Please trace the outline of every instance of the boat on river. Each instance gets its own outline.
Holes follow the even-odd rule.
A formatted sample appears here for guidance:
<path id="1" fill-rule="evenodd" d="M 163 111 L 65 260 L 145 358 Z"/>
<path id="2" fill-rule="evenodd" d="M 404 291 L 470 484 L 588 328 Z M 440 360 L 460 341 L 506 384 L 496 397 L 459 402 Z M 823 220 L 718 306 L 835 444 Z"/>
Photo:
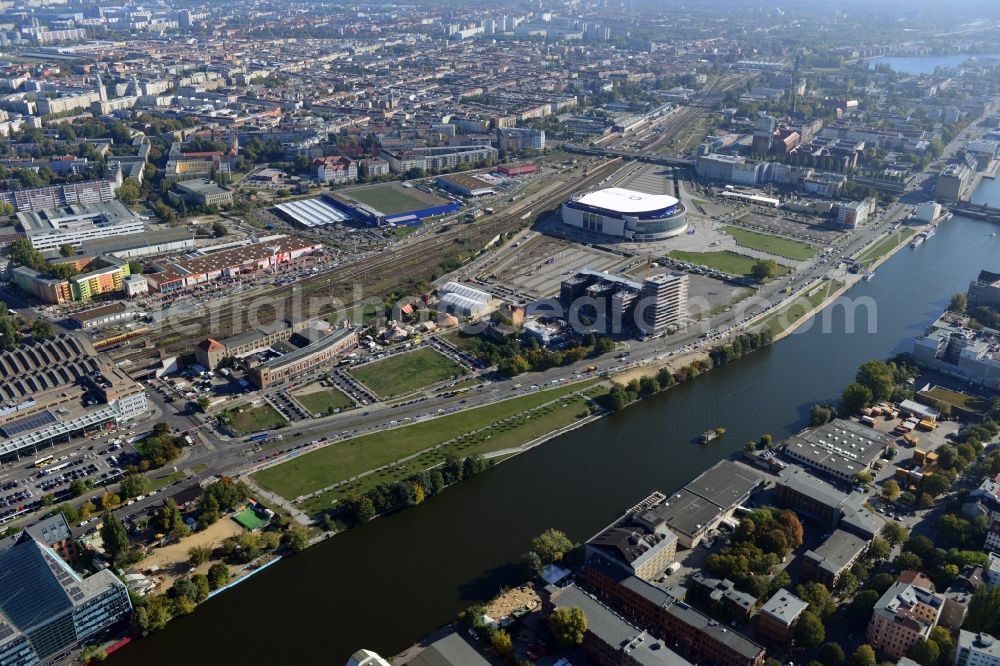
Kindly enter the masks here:
<path id="1" fill-rule="evenodd" d="M 719 427 L 712 430 L 707 431 L 703 433 L 700 438 L 701 443 L 706 444 L 720 437 L 725 434 L 726 430 L 724 427 Z"/>

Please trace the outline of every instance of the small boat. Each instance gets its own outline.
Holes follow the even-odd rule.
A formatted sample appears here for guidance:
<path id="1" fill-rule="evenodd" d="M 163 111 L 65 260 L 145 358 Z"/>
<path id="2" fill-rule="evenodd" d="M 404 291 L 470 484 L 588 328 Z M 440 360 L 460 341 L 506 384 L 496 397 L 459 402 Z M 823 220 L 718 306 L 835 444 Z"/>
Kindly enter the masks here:
<path id="1" fill-rule="evenodd" d="M 725 434 L 726 430 L 724 427 L 719 427 L 712 430 L 707 431 L 702 434 L 700 439 L 703 444 L 708 443 L 720 437 Z"/>
<path id="2" fill-rule="evenodd" d="M 921 234 L 926 238 L 924 239 L 928 239 L 936 234 L 936 227 L 932 226 Z"/>
<path id="3" fill-rule="evenodd" d="M 864 280 L 869 281 L 874 278 L 875 272 L 873 271 L 868 271 L 870 272 L 865 273 L 863 277 Z"/>
<path id="4" fill-rule="evenodd" d="M 916 248 L 920 246 L 925 240 L 923 235 L 918 235 L 911 241 L 910 246 L 912 248 Z"/>
<path id="5" fill-rule="evenodd" d="M 994 232 L 990 234 L 991 237 L 995 237 L 997 234 Z"/>

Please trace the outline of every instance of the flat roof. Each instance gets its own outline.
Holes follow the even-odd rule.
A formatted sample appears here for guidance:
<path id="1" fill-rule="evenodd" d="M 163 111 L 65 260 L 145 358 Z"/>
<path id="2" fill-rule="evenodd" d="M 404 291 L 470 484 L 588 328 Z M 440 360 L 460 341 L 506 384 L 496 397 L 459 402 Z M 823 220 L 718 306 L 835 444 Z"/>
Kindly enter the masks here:
<path id="1" fill-rule="evenodd" d="M 791 625 L 798 616 L 808 608 L 809 604 L 787 590 L 783 588 L 777 591 L 762 607 L 761 612 L 772 617 L 786 625 Z"/>
<path id="2" fill-rule="evenodd" d="M 723 460 L 707 470 L 685 486 L 686 489 L 703 497 L 724 508 L 731 508 L 739 504 L 760 484 L 764 477 L 761 473 L 748 467 L 729 460 Z"/>
<path id="3" fill-rule="evenodd" d="M 643 213 L 672 207 L 680 203 L 677 198 L 667 195 L 654 195 L 643 192 L 622 188 L 614 187 L 590 192 L 574 200 L 588 206 L 614 211 L 620 213 Z"/>
<path id="4" fill-rule="evenodd" d="M 869 541 L 842 529 L 836 529 L 831 534 L 821 545 L 814 550 L 810 550 L 805 553 L 805 557 L 814 561 L 818 567 L 835 575 L 842 571 L 854 561 L 858 554 L 868 546 Z"/>

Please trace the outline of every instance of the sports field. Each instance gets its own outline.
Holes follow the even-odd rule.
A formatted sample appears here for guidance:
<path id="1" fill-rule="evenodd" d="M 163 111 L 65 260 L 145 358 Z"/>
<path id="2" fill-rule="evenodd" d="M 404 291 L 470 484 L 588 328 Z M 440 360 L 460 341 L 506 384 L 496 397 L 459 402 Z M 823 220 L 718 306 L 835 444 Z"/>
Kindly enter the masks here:
<path id="1" fill-rule="evenodd" d="M 734 237 L 738 245 L 758 250 L 794 260 L 802 261 L 810 258 L 818 251 L 818 247 L 809 243 L 766 234 L 759 233 L 732 226 L 725 226 L 722 231 Z"/>
<path id="2" fill-rule="evenodd" d="M 721 271 L 731 275 L 750 276 L 756 259 L 730 251 L 704 252 L 692 252 L 675 250 L 669 253 L 671 258 L 697 265 L 703 265 L 710 269 Z M 777 277 L 786 274 L 791 270 L 786 266 L 778 264 Z"/>
<path id="3" fill-rule="evenodd" d="M 368 187 L 343 191 L 343 195 L 352 198 L 377 210 L 386 215 L 392 215 L 403 212 L 423 209 L 448 203 L 445 199 L 428 194 L 415 188 L 405 188 L 396 183 Z"/>
<path id="4" fill-rule="evenodd" d="M 252 506 L 248 506 L 233 516 L 235 521 L 247 529 L 252 531 L 264 526 L 269 521 L 263 511 L 259 512 Z"/>
<path id="5" fill-rule="evenodd" d="M 353 368 L 349 372 L 382 399 L 408 394 L 451 377 L 465 374 L 466 369 L 436 351 L 425 347 Z"/>

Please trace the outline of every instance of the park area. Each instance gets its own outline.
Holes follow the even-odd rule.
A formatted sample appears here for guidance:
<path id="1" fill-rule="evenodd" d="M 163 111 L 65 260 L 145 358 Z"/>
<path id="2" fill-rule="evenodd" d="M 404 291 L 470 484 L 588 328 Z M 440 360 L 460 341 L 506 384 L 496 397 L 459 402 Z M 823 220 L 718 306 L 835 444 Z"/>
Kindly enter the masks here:
<path id="1" fill-rule="evenodd" d="M 597 400 L 607 391 L 593 380 L 542 391 L 441 417 L 338 442 L 257 473 L 254 478 L 260 485 L 289 499 L 317 491 L 375 470 L 369 474 L 305 501 L 300 508 L 307 513 L 315 514 L 329 507 L 331 501 L 349 492 L 362 492 L 379 483 L 391 483 L 417 471 L 433 467 L 443 462 L 448 455 L 462 457 L 511 449 L 573 423 L 588 413 L 588 400 L 575 393 L 582 392 Z"/>
<path id="2" fill-rule="evenodd" d="M 265 404 L 257 406 L 244 405 L 227 410 L 219 415 L 220 421 L 226 425 L 238 434 L 247 434 L 284 427 L 288 423 L 272 406 Z"/>
<path id="3" fill-rule="evenodd" d="M 467 373 L 463 367 L 441 354 L 429 348 L 421 348 L 355 367 L 349 371 L 352 375 L 382 399 L 402 396 L 453 377 L 457 377 Z"/>
<path id="4" fill-rule="evenodd" d="M 866 267 L 871 265 L 893 250 L 899 245 L 907 241 L 915 232 L 912 228 L 903 228 L 899 232 L 891 234 L 885 238 L 869 247 L 857 256 L 856 260 Z"/>
<path id="5" fill-rule="evenodd" d="M 355 402 L 337 388 L 325 386 L 318 382 L 309 385 L 291 395 L 299 404 L 314 416 L 320 416 L 334 413 L 339 410 L 347 409 L 355 406 Z"/>
<path id="6" fill-rule="evenodd" d="M 732 226 L 725 226 L 722 231 L 734 237 L 738 245 L 798 261 L 808 260 L 818 251 L 818 247 L 809 243 L 777 236 L 755 232 Z"/>
<path id="7" fill-rule="evenodd" d="M 830 280 L 821 282 L 806 293 L 796 296 L 789 302 L 768 315 L 754 325 L 755 330 L 761 330 L 768 329 L 776 337 L 788 329 L 796 325 L 801 318 L 818 306 L 831 294 L 843 287 L 843 282 Z"/>
<path id="8" fill-rule="evenodd" d="M 690 263 L 699 266 L 704 266 L 709 269 L 723 272 L 731 275 L 751 277 L 754 263 L 758 260 L 751 257 L 726 250 L 714 252 L 697 252 L 676 250 L 669 253 L 669 257 L 676 260 Z M 786 275 L 792 269 L 778 263 L 775 277 Z"/>
<path id="9" fill-rule="evenodd" d="M 187 575 L 190 569 L 189 558 L 189 550 L 199 545 L 214 549 L 222 545 L 223 541 L 229 537 L 241 534 L 245 529 L 231 519 L 221 519 L 206 528 L 165 546 L 153 549 L 141 563 L 141 568 L 146 571 L 153 570 L 156 576 L 163 579 L 160 591 L 168 589 L 176 578 Z M 212 562 L 205 562 L 197 568 L 196 573 L 206 573 Z"/>

